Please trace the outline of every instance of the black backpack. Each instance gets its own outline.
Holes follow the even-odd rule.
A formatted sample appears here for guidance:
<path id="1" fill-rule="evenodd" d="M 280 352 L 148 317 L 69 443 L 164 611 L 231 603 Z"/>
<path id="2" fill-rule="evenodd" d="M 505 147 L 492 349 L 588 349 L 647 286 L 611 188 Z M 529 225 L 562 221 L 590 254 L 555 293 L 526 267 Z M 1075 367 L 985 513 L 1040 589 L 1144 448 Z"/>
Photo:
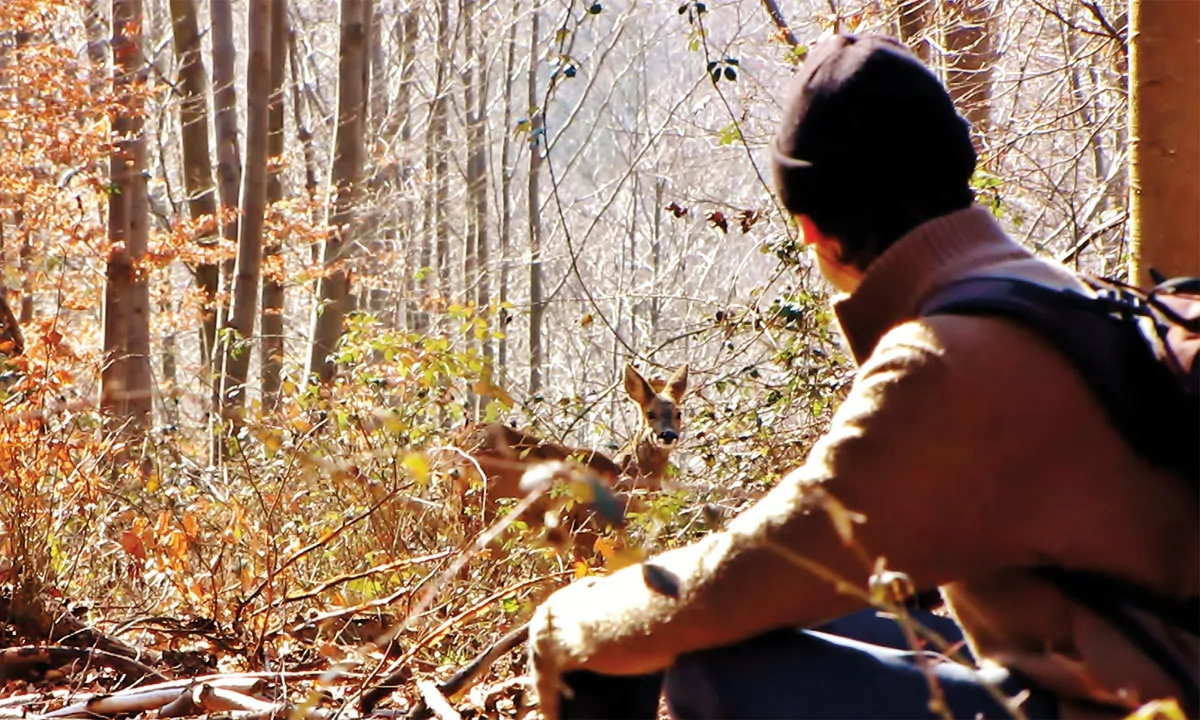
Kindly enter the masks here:
<path id="1" fill-rule="evenodd" d="M 1187 277 L 1168 279 L 1152 272 L 1156 285 L 1147 292 L 1118 281 L 1079 276 L 1095 294 L 1050 288 L 1024 280 L 984 277 L 963 279 L 938 290 L 924 304 L 921 315 L 946 314 L 989 315 L 1011 318 L 1039 332 L 1071 360 L 1105 407 L 1111 421 L 1136 451 L 1152 463 L 1172 470 L 1195 489 L 1200 503 L 1200 278 Z M 1107 620 L 1167 672 L 1183 691 L 1182 706 L 1190 717 L 1200 713 L 1200 680 L 1135 619 L 1130 608 L 1143 611 L 1200 637 L 1200 598 L 1172 598 L 1111 575 L 1082 569 L 1068 569 L 1048 561 L 1034 571 L 1057 586 L 1063 593 Z"/>

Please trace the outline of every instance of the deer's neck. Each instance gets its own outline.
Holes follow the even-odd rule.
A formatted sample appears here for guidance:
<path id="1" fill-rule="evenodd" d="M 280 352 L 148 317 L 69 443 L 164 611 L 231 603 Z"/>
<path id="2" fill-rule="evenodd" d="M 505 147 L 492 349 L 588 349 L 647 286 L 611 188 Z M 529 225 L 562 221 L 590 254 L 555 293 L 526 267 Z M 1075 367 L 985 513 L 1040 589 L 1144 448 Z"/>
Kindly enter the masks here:
<path id="1" fill-rule="evenodd" d="M 665 475 L 670 459 L 671 449 L 658 445 L 654 440 L 649 427 L 643 427 L 639 434 L 618 453 L 618 463 L 623 474 L 633 479 L 640 485 L 658 486 Z"/>

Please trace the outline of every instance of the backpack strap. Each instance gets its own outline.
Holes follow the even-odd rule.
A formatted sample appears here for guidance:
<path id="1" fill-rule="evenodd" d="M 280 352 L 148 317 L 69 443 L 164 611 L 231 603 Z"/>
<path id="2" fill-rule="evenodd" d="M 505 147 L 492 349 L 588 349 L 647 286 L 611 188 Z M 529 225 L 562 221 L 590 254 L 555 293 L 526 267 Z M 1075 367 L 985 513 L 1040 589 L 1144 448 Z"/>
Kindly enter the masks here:
<path id="1" fill-rule="evenodd" d="M 1196 459 L 1182 455 L 1194 448 L 1196 440 L 1186 424 L 1176 421 L 1188 412 L 1169 372 L 1149 350 L 1137 324 L 1147 313 L 1134 294 L 1099 293 L 1092 296 L 1070 289 L 1057 289 L 1018 279 L 979 276 L 954 282 L 935 292 L 922 306 L 920 315 L 957 314 L 1011 318 L 1036 331 L 1069 359 L 1102 403 L 1111 422 L 1139 453 L 1152 462 L 1190 474 Z M 1200 709 L 1200 682 L 1176 656 L 1148 632 L 1127 610 L 1133 606 L 1193 635 L 1200 635 L 1200 597 L 1182 599 L 1170 597 L 1115 576 L 1048 563 L 1032 569 L 1034 574 L 1055 585 L 1067 597 L 1107 620 L 1179 685 L 1187 713 L 1194 714 Z"/>
<path id="2" fill-rule="evenodd" d="M 1032 569 L 1035 575 L 1053 584 L 1068 598 L 1085 607 L 1117 629 L 1148 658 L 1161 668 L 1180 688 L 1182 695 L 1182 707 L 1190 718 L 1200 713 L 1200 681 L 1166 645 L 1151 634 L 1128 610 L 1131 606 L 1145 611 L 1194 635 L 1200 634 L 1200 596 L 1184 599 L 1169 598 L 1122 579 L 1106 574 L 1080 570 L 1068 570 L 1059 566 L 1048 564 Z"/>
<path id="3" fill-rule="evenodd" d="M 1200 458 L 1195 457 L 1196 429 L 1193 422 L 1180 422 L 1181 418 L 1195 418 L 1195 408 L 1188 407 L 1171 372 L 1147 348 L 1147 341 L 1138 327 L 1138 322 L 1152 322 L 1149 308 L 1133 294 L 1102 293 L 1090 296 L 1072 289 L 1055 289 L 1024 280 L 994 277 L 976 277 L 956 281 L 935 292 L 923 305 L 920 315 L 953 314 L 1008 317 L 1030 327 L 1068 358 L 1105 408 L 1110 421 L 1137 452 L 1154 464 L 1184 473 L 1194 484 L 1200 471 Z"/>

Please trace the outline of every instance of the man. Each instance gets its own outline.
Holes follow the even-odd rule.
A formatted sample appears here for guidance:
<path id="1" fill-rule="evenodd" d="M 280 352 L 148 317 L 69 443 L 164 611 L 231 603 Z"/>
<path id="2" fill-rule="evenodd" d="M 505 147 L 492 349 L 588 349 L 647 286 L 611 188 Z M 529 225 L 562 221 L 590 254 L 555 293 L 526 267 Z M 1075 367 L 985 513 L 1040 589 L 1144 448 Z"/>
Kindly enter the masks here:
<path id="1" fill-rule="evenodd" d="M 1036 257 L 1007 237 L 986 208 L 976 205 L 968 183 L 976 162 L 968 127 L 935 77 L 901 45 L 887 38 L 838 36 L 815 47 L 797 75 L 772 149 L 777 188 L 826 278 L 843 293 L 833 306 L 859 373 L 847 397 L 805 463 L 721 532 L 605 577 L 584 579 L 552 594 L 531 620 L 530 651 L 543 712 L 552 719 L 610 677 L 624 677 L 629 696 L 642 692 L 644 707 L 624 711 L 652 718 L 660 682 L 675 717 L 931 717 L 930 697 L 939 697 L 954 717 L 1007 717 L 1004 699 L 1029 717 L 1122 717 L 1149 700 L 1179 696 L 1180 689 L 1166 673 L 1103 619 L 1072 602 L 1030 570 L 1042 562 L 1111 573 L 1173 597 L 1193 597 L 1200 588 L 1200 523 L 1194 493 L 1181 479 L 1144 461 L 1124 441 L 1073 366 L 1042 338 L 1014 321 L 993 317 L 920 314 L 932 292 L 962 277 L 989 275 L 1030 279 L 1051 287 L 1081 287 L 1073 273 Z M 979 667 L 946 661 L 944 657 L 840 637 L 841 627 L 875 641 L 880 635 L 865 592 L 878 556 L 921 591 L 939 588 Z M 1178 653 L 1195 670 L 1200 648 L 1190 636 Z"/>

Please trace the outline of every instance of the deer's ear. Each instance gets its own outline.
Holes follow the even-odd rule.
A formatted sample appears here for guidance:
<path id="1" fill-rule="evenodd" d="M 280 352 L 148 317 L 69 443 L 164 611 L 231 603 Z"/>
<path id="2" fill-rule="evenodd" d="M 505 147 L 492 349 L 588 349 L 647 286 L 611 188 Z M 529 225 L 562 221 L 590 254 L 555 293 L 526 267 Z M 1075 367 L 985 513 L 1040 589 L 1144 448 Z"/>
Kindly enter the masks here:
<path id="1" fill-rule="evenodd" d="M 686 363 L 674 372 L 667 382 L 666 389 L 667 394 L 677 403 L 681 402 L 686 393 L 688 382 L 688 374 L 689 368 Z"/>
<path id="2" fill-rule="evenodd" d="M 645 406 L 655 394 L 652 388 L 642 375 L 631 364 L 626 364 L 624 374 L 624 385 L 628 396 L 641 406 Z"/>

